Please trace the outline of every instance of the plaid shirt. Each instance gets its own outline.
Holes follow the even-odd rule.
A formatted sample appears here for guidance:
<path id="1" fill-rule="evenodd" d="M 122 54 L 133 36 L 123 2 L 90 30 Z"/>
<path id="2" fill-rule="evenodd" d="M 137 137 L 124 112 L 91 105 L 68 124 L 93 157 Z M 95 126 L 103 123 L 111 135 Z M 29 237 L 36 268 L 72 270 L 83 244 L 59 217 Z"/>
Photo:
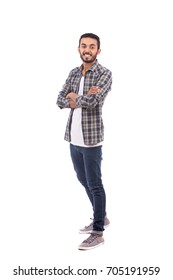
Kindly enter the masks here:
<path id="1" fill-rule="evenodd" d="M 104 129 L 102 117 L 102 107 L 106 96 L 111 89 L 112 81 L 112 75 L 111 71 L 99 64 L 97 60 L 86 73 L 84 78 L 84 82 L 83 95 L 78 96 L 76 100 L 76 106 L 82 108 L 82 128 L 84 140 L 85 145 L 94 145 L 104 140 Z M 61 108 L 70 108 L 69 99 L 66 99 L 66 95 L 71 92 L 77 93 L 78 94 L 80 82 L 82 75 L 82 65 L 81 67 L 77 67 L 72 70 L 71 71 L 63 87 L 58 96 L 57 101 L 57 105 Z M 71 141 L 71 125 L 72 117 L 74 109 L 71 109 L 66 128 L 64 140 Z M 96 94 L 88 96 L 87 94 L 91 86 L 97 86 L 100 88 L 100 92 Z"/>

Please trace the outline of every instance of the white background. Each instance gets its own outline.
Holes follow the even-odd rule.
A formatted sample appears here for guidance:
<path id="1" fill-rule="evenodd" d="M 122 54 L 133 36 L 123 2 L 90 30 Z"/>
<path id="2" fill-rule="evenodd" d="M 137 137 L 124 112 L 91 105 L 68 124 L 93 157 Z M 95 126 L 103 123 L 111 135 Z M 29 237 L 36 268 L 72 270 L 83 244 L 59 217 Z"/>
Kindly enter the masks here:
<path id="1" fill-rule="evenodd" d="M 94 268 L 105 271 L 96 277 L 83 276 L 82 279 L 131 279 L 131 277 L 107 275 L 106 266 L 160 266 L 161 272 L 159 276 L 132 277 L 135 279 L 171 279 L 173 274 L 172 269 L 172 190 L 173 182 L 172 178 L 173 158 L 172 108 L 173 48 L 172 36 L 173 16 L 172 1 L 136 1 L 108 1 L 69 1 L 9 0 L 0 2 L 0 125 L 0 162 L 1 166 L 0 187 L 1 235 L 0 239 L 1 271 L 1 279 L 26 279 L 27 276 L 13 276 L 13 269 L 18 267 L 27 268 L 33 267 L 44 268 L 65 268 L 69 265 L 75 268 Z M 105 140 L 103 151 L 103 179 L 107 197 L 107 212 L 112 225 L 105 231 L 105 245 L 93 250 L 83 252 L 76 249 L 86 236 L 78 235 L 78 229 L 89 223 L 92 212 L 84 191 L 76 179 L 70 159 L 68 143 L 64 141 L 64 133 L 69 111 L 59 109 L 56 105 L 57 96 L 71 69 L 82 64 L 77 50 L 79 37 L 86 32 L 93 32 L 100 36 L 102 53 L 98 56 L 98 61 L 113 72 L 113 85 L 104 106 Z M 58 279 L 58 276 L 36 276 L 40 279 Z M 28 279 L 36 279 L 32 275 Z M 72 279 L 80 279 L 76 276 Z"/>

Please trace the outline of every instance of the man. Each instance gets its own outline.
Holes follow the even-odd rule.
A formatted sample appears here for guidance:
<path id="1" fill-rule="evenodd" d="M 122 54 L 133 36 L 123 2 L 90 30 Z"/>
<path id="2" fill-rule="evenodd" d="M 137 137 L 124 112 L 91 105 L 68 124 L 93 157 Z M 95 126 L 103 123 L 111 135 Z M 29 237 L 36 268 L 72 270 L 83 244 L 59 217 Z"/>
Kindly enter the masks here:
<path id="1" fill-rule="evenodd" d="M 66 128 L 65 138 L 70 144 L 70 150 L 72 162 L 78 179 L 85 189 L 93 209 L 93 222 L 89 225 L 80 230 L 80 233 L 90 233 L 90 236 L 79 245 L 78 249 L 85 250 L 94 248 L 104 243 L 103 233 L 104 227 L 109 225 L 109 220 L 106 216 L 106 196 L 102 181 L 101 169 L 102 151 L 102 146 L 104 138 L 104 130 L 102 116 L 102 108 L 106 96 L 111 89 L 112 79 L 112 75 L 111 71 L 99 64 L 96 57 L 101 53 L 100 44 L 100 40 L 98 36 L 92 33 L 86 33 L 80 37 L 79 42 L 78 51 L 83 62 L 81 66 L 73 69 L 70 73 L 64 85 L 57 98 L 57 105 L 61 108 L 71 108 L 70 113 Z"/>

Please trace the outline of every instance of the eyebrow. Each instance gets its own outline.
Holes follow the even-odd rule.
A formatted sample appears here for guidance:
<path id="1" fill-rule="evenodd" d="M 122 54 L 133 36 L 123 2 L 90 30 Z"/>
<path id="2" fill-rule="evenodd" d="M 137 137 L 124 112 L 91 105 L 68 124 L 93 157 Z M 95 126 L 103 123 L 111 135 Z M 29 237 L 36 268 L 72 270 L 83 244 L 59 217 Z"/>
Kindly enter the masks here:
<path id="1" fill-rule="evenodd" d="M 81 46 L 86 46 L 88 44 L 82 43 L 81 42 Z M 96 46 L 96 44 L 91 44 L 88 46 Z"/>

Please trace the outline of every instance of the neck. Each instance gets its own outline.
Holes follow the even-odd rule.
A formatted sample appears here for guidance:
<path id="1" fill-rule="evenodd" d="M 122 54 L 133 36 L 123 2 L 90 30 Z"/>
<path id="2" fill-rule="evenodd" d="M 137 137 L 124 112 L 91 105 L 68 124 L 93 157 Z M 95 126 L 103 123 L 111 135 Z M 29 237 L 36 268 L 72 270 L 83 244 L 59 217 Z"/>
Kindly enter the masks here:
<path id="1" fill-rule="evenodd" d="M 84 61 L 83 65 L 83 69 L 82 72 L 84 76 L 85 74 L 91 67 L 95 62 L 96 61 L 89 63 L 85 63 Z"/>

